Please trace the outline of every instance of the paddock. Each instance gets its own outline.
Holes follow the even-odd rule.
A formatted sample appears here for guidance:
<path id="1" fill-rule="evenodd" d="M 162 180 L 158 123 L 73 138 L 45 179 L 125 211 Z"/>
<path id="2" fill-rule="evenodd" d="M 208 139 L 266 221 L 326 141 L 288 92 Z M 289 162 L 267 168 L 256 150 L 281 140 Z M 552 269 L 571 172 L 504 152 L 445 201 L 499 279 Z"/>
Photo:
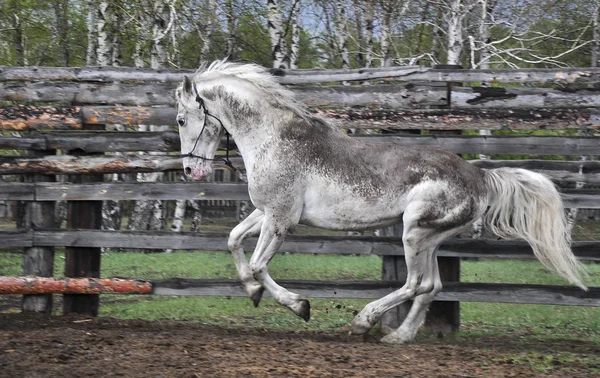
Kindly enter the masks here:
<path id="1" fill-rule="evenodd" d="M 63 275 L 47 263 L 54 247 L 66 247 L 66 277 L 99 277 L 101 248 L 214 250 L 226 252 L 226 235 L 191 232 L 99 230 L 102 201 L 151 200 L 210 200 L 249 201 L 244 182 L 225 183 L 103 182 L 104 175 L 180 171 L 180 159 L 167 154 L 179 149 L 177 134 L 169 131 L 139 133 L 106 131 L 106 124 L 174 124 L 172 89 L 188 71 L 160 71 L 120 69 L 1 68 L 0 73 L 0 100 L 21 103 L 0 108 L 0 128 L 21 134 L 0 137 L 1 148 L 28 152 L 0 158 L 0 174 L 25 177 L 23 182 L 1 183 L 0 200 L 27 202 L 27 223 L 16 229 L 2 232 L 3 248 L 24 248 L 25 274 L 50 277 Z M 386 70 L 279 72 L 281 82 L 290 85 L 314 110 L 340 120 L 339 124 L 354 130 L 385 129 L 386 133 L 358 134 L 356 138 L 383 139 L 402 145 L 434 145 L 462 154 L 520 154 L 530 158 L 523 160 L 492 159 L 472 161 L 482 167 L 519 166 L 546 173 L 560 186 L 567 207 L 600 209 L 600 166 L 594 158 L 581 161 L 579 156 L 595 157 L 600 142 L 597 122 L 600 94 L 590 89 L 561 90 L 561 86 L 592 85 L 600 76 L 600 71 L 591 69 L 497 71 L 439 70 L 411 67 Z M 52 370 L 57 375 L 84 375 L 83 362 L 93 376 L 107 361 L 88 357 L 102 355 L 116 363 L 114 373 L 129 376 L 155 371 L 166 376 L 302 376 L 349 376 L 350 372 L 362 376 L 428 376 L 486 375 L 490 368 L 499 375 L 536 376 L 534 370 L 504 362 L 524 347 L 545 352 L 572 352 L 583 356 L 598 354 L 597 343 L 537 340 L 531 346 L 500 338 L 467 339 L 446 334 L 442 340 L 435 335 L 399 349 L 375 344 L 372 334 L 365 339 L 345 336 L 344 332 L 306 333 L 264 332 L 252 329 L 224 329 L 198 325 L 72 317 L 69 313 L 97 314 L 98 292 L 74 295 L 72 291 L 56 291 L 65 295 L 64 318 L 48 318 L 30 314 L 1 314 L 0 338 L 4 351 L 0 363 L 33 375 Z M 587 293 L 569 286 L 458 282 L 461 258 L 533 259 L 530 249 L 522 242 L 462 238 L 445 243 L 439 254 L 446 284 L 429 316 L 446 331 L 459 329 L 460 321 L 459 301 L 471 301 L 600 306 L 600 288 L 594 286 Z M 403 284 L 402 250 L 398 233 L 388 229 L 382 236 L 350 236 L 292 235 L 281 250 L 292 253 L 382 256 L 381 281 L 281 281 L 284 285 L 312 298 L 378 298 Z M 243 296 L 238 281 L 175 278 L 151 282 L 154 295 Z M 26 293 L 23 309 L 32 312 L 48 312 L 52 307 L 51 294 Z M 515 83 L 545 83 L 547 88 L 497 88 L 459 87 L 456 83 L 476 81 Z M 575 255 L 586 260 L 600 261 L 600 243 L 593 239 L 574 242 Z M 57 228 L 50 215 L 57 201 L 68 201 L 67 228 Z M 389 81 L 366 86 L 296 85 L 351 80 L 375 80 L 383 78 Z M 595 368 L 561 361 L 555 375 L 576 371 L 583 377 Z M 473 130 L 522 131 L 521 135 L 476 135 Z M 536 130 L 561 130 L 561 136 L 533 135 Z M 402 319 L 402 307 L 385 321 L 392 325 Z M 27 368 L 28 356 L 41 356 L 43 363 Z M 193 367 L 189 356 L 201 359 L 203 354 L 212 357 Z M 562 160 L 539 160 L 539 156 L 560 155 Z M 422 135 L 409 134 L 406 130 L 428 130 Z M 307 351 L 316 357 L 306 364 Z M 56 177 L 70 175 L 66 181 L 56 181 Z M 257 240 L 251 239 L 245 247 L 250 249 Z M 149 155 L 135 155 L 136 151 L 147 151 Z M 85 342 L 90 333 L 96 342 Z M 243 364 L 258 359 L 265 363 Z"/>

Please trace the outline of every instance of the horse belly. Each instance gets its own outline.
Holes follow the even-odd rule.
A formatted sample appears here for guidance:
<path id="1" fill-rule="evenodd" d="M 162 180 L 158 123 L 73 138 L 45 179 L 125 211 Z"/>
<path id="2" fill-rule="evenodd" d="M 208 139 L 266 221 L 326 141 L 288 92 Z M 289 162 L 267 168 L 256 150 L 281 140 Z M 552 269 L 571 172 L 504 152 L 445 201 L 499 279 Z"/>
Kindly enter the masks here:
<path id="1" fill-rule="evenodd" d="M 356 194 L 349 194 L 341 196 L 333 196 L 323 192 L 315 193 L 308 192 L 305 198 L 305 203 L 300 220 L 301 224 L 322 228 L 334 230 L 361 230 L 384 227 L 401 222 L 403 208 L 402 201 L 399 199 L 391 203 L 382 199 L 376 200 L 366 200 L 361 198 L 357 198 Z"/>

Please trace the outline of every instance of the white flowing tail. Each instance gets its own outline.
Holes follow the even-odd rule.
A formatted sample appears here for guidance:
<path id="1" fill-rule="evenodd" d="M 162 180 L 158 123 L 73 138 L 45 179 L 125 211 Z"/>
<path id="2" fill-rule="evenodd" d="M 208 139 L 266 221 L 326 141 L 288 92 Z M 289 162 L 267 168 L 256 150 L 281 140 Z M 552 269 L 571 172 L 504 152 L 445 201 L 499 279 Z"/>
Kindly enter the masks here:
<path id="1" fill-rule="evenodd" d="M 588 275 L 585 267 L 577 260 L 570 248 L 571 238 L 563 205 L 560 195 L 551 181 L 544 175 L 523 169 L 513 168 L 500 168 L 486 171 L 486 184 L 489 191 L 489 208 L 485 217 L 486 226 L 494 233 L 502 238 L 511 239 L 520 238 L 526 240 L 531 246 L 535 255 L 544 266 L 560 275 L 573 284 L 587 290 L 581 277 Z"/>

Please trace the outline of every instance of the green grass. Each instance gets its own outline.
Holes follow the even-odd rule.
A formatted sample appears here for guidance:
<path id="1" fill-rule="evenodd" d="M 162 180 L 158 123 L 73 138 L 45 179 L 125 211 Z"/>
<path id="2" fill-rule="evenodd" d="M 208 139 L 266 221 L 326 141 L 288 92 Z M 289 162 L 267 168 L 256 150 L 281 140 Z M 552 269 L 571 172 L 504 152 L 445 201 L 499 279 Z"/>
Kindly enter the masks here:
<path id="1" fill-rule="evenodd" d="M 312 320 L 308 323 L 302 322 L 286 309 L 278 305 L 270 298 L 264 298 L 259 308 L 254 308 L 247 298 L 225 297 L 188 297 L 103 295 L 100 315 L 134 319 L 198 321 L 203 323 L 225 326 L 247 326 L 272 329 L 319 330 L 337 330 L 346 328 L 354 316 L 368 301 L 364 300 L 312 299 Z M 600 309 L 588 307 L 479 303 L 462 302 L 461 307 L 461 335 L 466 337 L 495 334 L 557 338 L 572 338 L 600 342 Z M 201 278 L 237 278 L 235 267 L 229 254 L 221 252 L 182 252 L 151 254 L 128 252 L 110 252 L 102 256 L 102 277 L 118 276 L 134 278 L 155 279 L 174 277 Z M 290 254 L 277 256 L 270 264 L 270 272 L 275 279 L 360 280 L 378 280 L 381 275 L 381 259 L 375 256 L 319 256 Z M 562 279 L 548 272 L 536 261 L 502 260 L 463 261 L 461 280 L 465 282 L 527 283 L 534 284 L 566 284 Z M 22 275 L 20 253 L 0 252 L 0 275 Z M 600 264 L 590 264 L 591 278 L 588 284 L 592 286 L 600 286 Z M 61 276 L 64 268 L 64 254 L 57 251 L 55 258 L 55 276 Z M 0 304 L 8 299 L 0 297 Z"/>

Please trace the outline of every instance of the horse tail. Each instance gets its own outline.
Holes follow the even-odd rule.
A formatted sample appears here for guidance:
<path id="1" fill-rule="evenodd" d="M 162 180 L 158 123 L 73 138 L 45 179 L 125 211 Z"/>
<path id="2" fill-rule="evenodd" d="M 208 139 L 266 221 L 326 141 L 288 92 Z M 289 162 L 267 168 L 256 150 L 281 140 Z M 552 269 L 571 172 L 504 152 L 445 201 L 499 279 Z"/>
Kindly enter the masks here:
<path id="1" fill-rule="evenodd" d="M 581 277 L 587 276 L 587 271 L 574 255 L 570 247 L 571 239 L 563 204 L 559 193 L 553 183 L 544 175 L 524 169 L 514 168 L 500 168 L 486 171 L 485 180 L 488 191 L 489 208 L 485 217 L 485 222 L 489 230 L 503 238 L 509 239 L 520 238 L 526 240 L 531 246 L 535 255 L 544 266 L 560 275 L 573 284 L 587 291 Z"/>

